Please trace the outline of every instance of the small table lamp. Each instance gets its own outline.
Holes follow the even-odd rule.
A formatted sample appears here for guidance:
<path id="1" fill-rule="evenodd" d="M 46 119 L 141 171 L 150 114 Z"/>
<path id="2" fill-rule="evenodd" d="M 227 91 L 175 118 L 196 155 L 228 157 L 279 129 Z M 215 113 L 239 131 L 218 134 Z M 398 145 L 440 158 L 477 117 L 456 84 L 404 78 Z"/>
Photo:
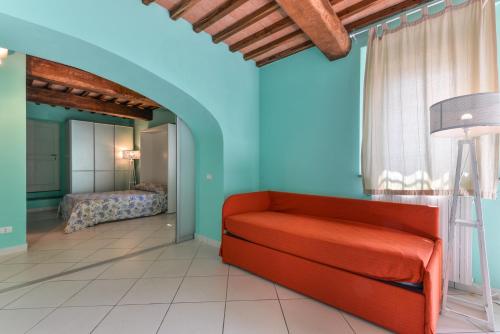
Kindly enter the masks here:
<path id="1" fill-rule="evenodd" d="M 458 143 L 458 152 L 452 204 L 449 223 L 448 251 L 446 257 L 442 311 L 444 313 L 449 312 L 464 316 L 477 323 L 487 326 L 489 330 L 494 331 L 495 327 L 490 279 L 486 252 L 485 235 L 480 194 L 481 194 L 475 144 L 472 137 L 500 132 L 500 93 L 480 93 L 455 97 L 436 103 L 430 107 L 430 132 L 434 136 L 461 138 Z M 448 295 L 448 289 L 450 270 L 453 260 L 453 248 L 455 240 L 455 229 L 456 225 L 477 228 L 478 236 L 481 271 L 483 280 L 482 289 L 483 304 L 472 303 L 476 306 L 483 308 L 486 314 L 486 320 L 467 314 L 448 308 L 448 299 L 464 303 L 471 303 L 459 297 Z M 471 173 L 476 215 L 476 220 L 465 220 L 457 217 L 457 202 L 460 195 L 460 182 L 463 173 L 462 164 L 463 149 L 465 145 L 469 146 L 471 161 Z"/>
<path id="2" fill-rule="evenodd" d="M 129 191 L 136 183 L 136 175 L 135 171 L 134 160 L 139 160 L 141 156 L 140 151 L 136 150 L 126 150 L 122 151 L 122 158 L 124 159 L 128 159 L 129 161 L 129 169 L 130 167 L 129 174 Z"/>

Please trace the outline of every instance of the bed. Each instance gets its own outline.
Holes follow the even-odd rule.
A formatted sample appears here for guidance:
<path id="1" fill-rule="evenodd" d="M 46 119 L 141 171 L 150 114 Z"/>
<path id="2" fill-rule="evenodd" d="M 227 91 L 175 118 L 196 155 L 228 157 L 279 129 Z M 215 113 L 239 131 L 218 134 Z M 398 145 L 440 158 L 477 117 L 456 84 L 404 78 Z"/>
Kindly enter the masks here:
<path id="1" fill-rule="evenodd" d="M 65 195 L 59 206 L 59 213 L 66 222 L 65 233 L 71 233 L 100 223 L 156 215 L 167 211 L 167 193 L 165 187 L 153 184 L 138 184 L 134 190 L 119 191 L 95 193 L 89 193 L 69 194 Z"/>

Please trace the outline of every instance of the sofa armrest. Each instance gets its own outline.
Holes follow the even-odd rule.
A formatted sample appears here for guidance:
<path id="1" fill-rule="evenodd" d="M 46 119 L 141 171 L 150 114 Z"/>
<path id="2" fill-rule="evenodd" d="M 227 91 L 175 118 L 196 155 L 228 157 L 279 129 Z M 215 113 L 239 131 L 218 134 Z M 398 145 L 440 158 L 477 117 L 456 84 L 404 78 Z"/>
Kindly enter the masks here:
<path id="1" fill-rule="evenodd" d="M 226 217 L 237 214 L 242 213 L 256 211 L 263 211 L 267 210 L 270 206 L 270 195 L 268 191 L 261 191 L 263 192 L 258 192 L 239 194 L 229 196 L 225 201 L 223 207 L 222 212 L 222 216 L 223 224 Z"/>
<path id="2" fill-rule="evenodd" d="M 443 256 L 442 243 L 441 239 L 436 239 L 435 242 L 434 250 L 429 261 L 426 269 L 425 269 L 423 285 L 424 287 L 424 293 L 426 302 L 425 309 L 425 334 L 434 334 L 436 331 L 437 323 L 441 307 L 442 291 L 442 258 Z"/>

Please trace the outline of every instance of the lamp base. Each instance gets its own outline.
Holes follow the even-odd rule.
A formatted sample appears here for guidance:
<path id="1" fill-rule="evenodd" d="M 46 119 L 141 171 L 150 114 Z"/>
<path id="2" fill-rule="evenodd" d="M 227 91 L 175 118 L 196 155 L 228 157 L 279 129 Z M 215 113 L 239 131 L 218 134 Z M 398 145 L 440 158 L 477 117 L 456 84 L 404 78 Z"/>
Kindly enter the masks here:
<path id="1" fill-rule="evenodd" d="M 495 331 L 495 323 L 489 269 L 486 251 L 485 231 L 483 221 L 482 208 L 480 194 L 480 187 L 476 151 L 473 139 L 459 140 L 459 145 L 452 203 L 449 225 L 449 234 L 448 247 L 443 288 L 443 295 L 442 314 L 454 314 L 465 317 L 474 323 L 484 326 L 490 331 Z M 449 295 L 450 272 L 453 261 L 453 251 L 455 240 L 455 234 L 457 226 L 469 228 L 476 228 L 478 239 L 481 271 L 483 282 L 482 286 L 480 287 L 482 300 L 480 304 L 454 295 Z M 471 159 L 471 172 L 474 194 L 473 198 L 476 214 L 476 220 L 466 220 L 457 218 L 458 199 L 460 195 L 460 182 L 463 173 L 462 168 L 462 159 L 464 146 L 469 146 L 469 150 Z M 461 304 L 465 304 L 474 308 L 479 309 L 485 313 L 485 318 L 480 318 L 474 315 L 463 312 L 450 308 L 449 301 Z"/>

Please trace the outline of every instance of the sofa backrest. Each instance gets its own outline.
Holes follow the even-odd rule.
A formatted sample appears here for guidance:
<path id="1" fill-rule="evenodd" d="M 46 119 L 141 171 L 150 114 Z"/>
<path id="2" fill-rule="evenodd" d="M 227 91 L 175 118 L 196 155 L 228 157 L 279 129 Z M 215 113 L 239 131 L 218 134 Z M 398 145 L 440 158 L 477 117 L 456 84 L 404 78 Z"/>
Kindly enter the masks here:
<path id="1" fill-rule="evenodd" d="M 391 228 L 400 230 L 419 235 L 433 239 L 439 238 L 439 212 L 437 207 L 418 205 L 395 203 L 324 196 L 300 194 L 269 191 L 271 192 L 262 192 L 270 195 L 270 201 L 268 210 L 286 213 L 356 221 Z"/>

